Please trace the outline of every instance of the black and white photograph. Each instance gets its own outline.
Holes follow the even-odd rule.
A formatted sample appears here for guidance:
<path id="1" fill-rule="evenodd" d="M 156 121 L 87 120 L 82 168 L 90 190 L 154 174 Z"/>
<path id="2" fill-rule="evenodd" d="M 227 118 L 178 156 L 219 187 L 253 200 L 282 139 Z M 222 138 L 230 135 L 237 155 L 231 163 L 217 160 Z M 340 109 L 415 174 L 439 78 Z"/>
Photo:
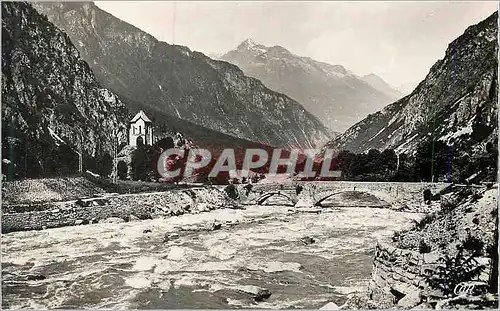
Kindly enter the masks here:
<path id="1" fill-rule="evenodd" d="M 498 1 L 1 1 L 1 126 L 1 309 L 256 309 L 365 310 L 369 309 L 464 310 L 498 309 L 498 155 L 498 76 L 499 70 Z"/>

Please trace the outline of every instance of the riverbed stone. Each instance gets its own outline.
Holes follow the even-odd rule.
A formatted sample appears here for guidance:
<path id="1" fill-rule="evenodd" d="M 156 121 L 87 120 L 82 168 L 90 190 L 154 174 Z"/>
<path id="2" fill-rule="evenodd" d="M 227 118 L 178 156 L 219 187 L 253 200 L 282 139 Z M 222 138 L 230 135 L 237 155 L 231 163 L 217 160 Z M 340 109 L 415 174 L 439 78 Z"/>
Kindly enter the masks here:
<path id="1" fill-rule="evenodd" d="M 133 214 L 130 214 L 129 219 L 129 221 L 136 221 L 140 220 L 138 217 Z"/>
<path id="2" fill-rule="evenodd" d="M 81 219 L 77 219 L 74 224 L 78 226 L 79 225 L 83 224 L 84 222 L 85 221 Z"/>
<path id="3" fill-rule="evenodd" d="M 207 229 L 210 231 L 213 231 L 218 230 L 222 228 L 222 224 L 218 222 L 214 221 L 216 222 L 213 222 L 207 225 Z"/>
<path id="4" fill-rule="evenodd" d="M 167 242 L 178 239 L 179 238 L 179 234 L 177 233 L 166 233 L 164 236 L 163 242 Z"/>
<path id="5" fill-rule="evenodd" d="M 319 309 L 320 310 L 340 310 L 340 307 L 336 304 L 333 302 L 328 302 L 328 303 Z"/>
<path id="6" fill-rule="evenodd" d="M 404 309 L 409 309 L 414 307 L 421 303 L 421 292 L 418 290 L 414 290 L 412 291 L 411 291 L 398 301 L 397 306 Z"/>
<path id="7" fill-rule="evenodd" d="M 302 238 L 301 237 L 300 242 L 303 243 L 305 245 L 310 245 L 314 243 L 315 243 L 315 239 L 311 237 L 307 236 Z"/>
<path id="8" fill-rule="evenodd" d="M 261 301 L 270 297 L 272 292 L 268 289 L 252 285 L 242 285 L 236 287 L 236 290 L 245 293 L 252 295 L 252 298 L 256 301 Z"/>

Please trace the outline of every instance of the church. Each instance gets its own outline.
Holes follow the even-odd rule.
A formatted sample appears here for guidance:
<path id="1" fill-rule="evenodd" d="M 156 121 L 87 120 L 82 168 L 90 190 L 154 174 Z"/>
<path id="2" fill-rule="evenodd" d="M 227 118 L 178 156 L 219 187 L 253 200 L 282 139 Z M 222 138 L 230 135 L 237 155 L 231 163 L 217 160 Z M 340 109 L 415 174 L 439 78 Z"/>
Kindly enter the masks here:
<path id="1" fill-rule="evenodd" d="M 132 119 L 129 123 L 129 145 L 133 146 L 144 145 L 153 145 L 153 131 L 152 122 L 141 109 Z"/>

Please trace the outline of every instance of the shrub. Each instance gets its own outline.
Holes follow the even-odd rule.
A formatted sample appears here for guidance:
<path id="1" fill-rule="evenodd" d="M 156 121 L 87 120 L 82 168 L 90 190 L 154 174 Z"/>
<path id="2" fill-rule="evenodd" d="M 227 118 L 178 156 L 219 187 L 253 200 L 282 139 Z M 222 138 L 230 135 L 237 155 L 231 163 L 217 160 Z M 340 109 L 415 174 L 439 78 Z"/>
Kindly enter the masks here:
<path id="1" fill-rule="evenodd" d="M 229 197 L 235 200 L 237 200 L 239 197 L 237 188 L 234 184 L 230 184 L 225 187 L 225 191 Z"/>
<path id="2" fill-rule="evenodd" d="M 298 195 L 302 192 L 303 188 L 303 186 L 299 185 L 297 185 L 296 188 L 296 195 Z"/>
<path id="3" fill-rule="evenodd" d="M 425 203 L 428 204 L 430 204 L 432 196 L 432 193 L 430 189 L 425 189 L 423 193 Z"/>
<path id="4" fill-rule="evenodd" d="M 431 251 L 431 247 L 424 241 L 426 240 L 421 239 L 419 243 L 419 252 L 423 254 L 424 253 L 430 253 Z"/>
<path id="5" fill-rule="evenodd" d="M 449 296 L 453 295 L 455 287 L 462 282 L 468 282 L 473 280 L 478 277 L 485 268 L 485 266 L 478 263 L 476 258 L 481 254 L 477 251 L 468 252 L 462 244 L 457 247 L 457 252 L 455 256 L 450 256 L 447 254 L 439 258 L 440 264 L 432 276 L 428 277 L 426 281 L 432 289 L 438 290 L 442 291 L 444 295 Z"/>
<path id="6" fill-rule="evenodd" d="M 121 161 L 118 163 L 117 172 L 119 179 L 123 180 L 127 179 L 128 172 L 128 168 L 127 164 L 123 161 Z"/>
<path id="7" fill-rule="evenodd" d="M 248 184 L 243 187 L 244 188 L 246 192 L 245 194 L 247 197 L 252 190 L 253 188 L 253 185 L 252 184 Z"/>
<path id="8" fill-rule="evenodd" d="M 478 238 L 474 236 L 473 236 L 469 233 L 467 237 L 463 243 L 463 248 L 468 251 L 476 252 L 478 255 L 482 255 L 484 246 L 484 242 Z"/>

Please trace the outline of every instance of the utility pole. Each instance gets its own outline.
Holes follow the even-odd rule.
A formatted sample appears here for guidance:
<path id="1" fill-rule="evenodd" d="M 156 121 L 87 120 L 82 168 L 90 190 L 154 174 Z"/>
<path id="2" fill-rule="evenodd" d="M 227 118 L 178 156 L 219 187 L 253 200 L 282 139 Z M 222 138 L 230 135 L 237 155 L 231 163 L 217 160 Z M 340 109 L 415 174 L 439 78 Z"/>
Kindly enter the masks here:
<path id="1" fill-rule="evenodd" d="M 431 182 L 434 183 L 434 159 L 436 155 L 435 154 L 435 139 L 436 117 L 435 110 L 436 108 L 431 101 L 431 105 L 432 109 L 431 112 L 433 120 L 433 127 L 431 136 L 432 142 L 431 162 Z"/>
<path id="2" fill-rule="evenodd" d="M 78 169 L 80 174 L 83 173 L 83 166 L 82 149 L 82 136 L 80 132 L 78 135 L 78 152 L 77 150 L 79 164 L 78 165 Z"/>
<path id="3" fill-rule="evenodd" d="M 117 169 L 117 142 L 118 140 L 116 127 L 113 131 L 113 146 L 112 150 L 113 154 L 113 171 L 112 175 L 113 179 L 113 183 L 116 183 L 117 175 L 118 174 Z"/>

